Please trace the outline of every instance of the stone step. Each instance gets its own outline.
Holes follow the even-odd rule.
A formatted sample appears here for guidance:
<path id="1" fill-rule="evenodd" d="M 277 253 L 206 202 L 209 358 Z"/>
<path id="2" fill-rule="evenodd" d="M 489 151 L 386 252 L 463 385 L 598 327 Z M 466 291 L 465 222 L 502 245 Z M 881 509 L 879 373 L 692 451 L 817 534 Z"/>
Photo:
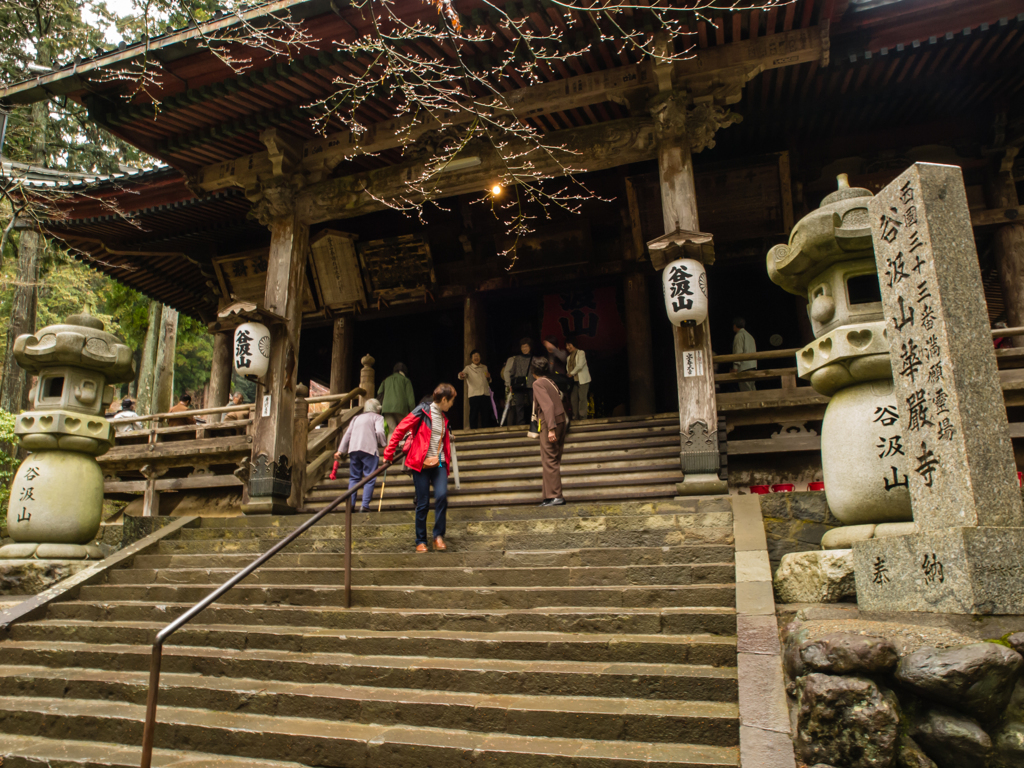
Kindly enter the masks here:
<path id="1" fill-rule="evenodd" d="M 532 632 L 381 631 L 354 629 L 340 631 L 330 628 L 271 626 L 195 625 L 189 624 L 174 635 L 174 645 L 251 650 L 264 649 L 302 653 L 335 653 L 400 656 L 436 656 L 522 660 L 660 663 L 730 666 L 736 665 L 736 638 L 706 634 L 678 635 L 635 635 Z M 64 620 L 14 624 L 9 631 L 9 638 L 16 641 L 72 642 L 94 644 L 118 643 L 144 645 L 151 642 L 167 622 L 99 622 Z"/>
<path id="2" fill-rule="evenodd" d="M 596 467 L 614 468 L 628 465 L 632 462 L 643 464 L 655 464 L 679 467 L 679 444 L 677 440 L 669 444 L 646 447 L 618 448 L 614 450 L 585 451 L 563 454 L 562 463 L 563 471 Z M 538 453 L 504 457 L 499 452 L 483 457 L 464 457 L 461 451 L 457 448 L 460 471 L 481 472 L 493 470 L 525 468 L 536 468 L 539 464 Z M 338 466 L 347 468 L 347 461 L 343 460 Z"/>
<path id="3" fill-rule="evenodd" d="M 682 482 L 683 476 L 678 466 L 652 466 L 648 464 L 640 467 L 627 467 L 624 471 L 610 472 L 602 469 L 562 472 L 563 487 L 597 487 L 580 485 L 584 483 L 601 483 L 606 486 L 625 485 L 649 485 Z M 460 465 L 460 483 L 459 494 L 470 494 L 489 490 L 495 493 L 517 490 L 534 490 L 542 480 L 542 470 L 539 465 L 535 467 L 497 471 L 467 471 Z M 313 488 L 319 494 L 330 492 L 337 496 L 348 488 L 348 471 L 342 472 L 340 467 L 337 480 L 326 479 Z M 414 479 L 404 471 L 388 471 L 387 490 L 412 490 Z M 449 491 L 455 494 L 454 478 L 449 480 Z M 375 494 L 379 494 L 379 488 L 375 487 Z M 379 480 L 377 486 L 383 485 Z"/>
<path id="4" fill-rule="evenodd" d="M 575 436 L 600 432 L 617 433 L 628 430 L 639 430 L 645 428 L 674 427 L 678 432 L 679 420 L 678 414 L 665 414 L 655 417 L 619 417 L 615 419 L 601 419 L 573 420 L 571 432 Z M 475 430 L 453 430 L 453 437 L 460 442 L 484 442 L 497 439 L 511 439 L 517 436 L 521 437 L 527 429 L 526 425 L 519 425 Z"/>
<path id="5" fill-rule="evenodd" d="M 576 429 L 578 422 L 572 422 L 565 444 L 566 449 L 586 446 L 594 443 L 603 444 L 611 442 L 638 442 L 657 438 L 672 437 L 678 444 L 680 436 L 678 419 L 674 424 L 664 424 L 648 426 L 622 426 L 614 428 L 580 430 Z M 501 435 L 483 436 L 474 436 L 463 433 L 453 433 L 453 442 L 460 453 L 464 450 L 517 448 L 531 446 L 537 450 L 537 439 L 527 437 L 527 429 L 525 425 L 516 430 Z"/>
<path id="6" fill-rule="evenodd" d="M 262 606 L 256 612 L 252 607 L 228 604 L 214 604 L 193 620 L 190 626 L 211 626 L 228 625 L 246 627 L 255 625 L 334 629 L 338 631 L 359 630 L 407 632 L 411 631 L 494 632 L 553 632 L 557 633 L 670 635 L 707 634 L 732 636 L 736 634 L 735 608 L 731 606 L 614 609 L 594 608 L 551 608 L 543 610 L 416 610 L 386 611 L 365 608 Z M 53 621 L 132 622 L 153 622 L 165 625 L 192 607 L 192 603 L 96 602 L 77 600 L 48 605 L 46 618 Z"/>
<path id="7" fill-rule="evenodd" d="M 563 495 L 571 503 L 626 501 L 642 499 L 671 499 L 678 493 L 676 484 L 680 480 L 656 484 L 645 481 L 638 484 L 620 484 L 604 480 L 580 482 L 563 482 Z M 524 484 L 517 490 L 506 490 L 499 492 L 468 492 L 455 490 L 454 483 L 450 479 L 449 490 L 449 508 L 458 508 L 470 506 L 538 505 L 542 499 L 541 483 Z M 414 496 L 412 489 L 399 488 L 393 490 L 389 488 L 384 493 L 383 509 L 412 509 Z M 305 508 L 314 512 L 334 499 L 341 493 L 316 491 L 315 487 L 306 497 Z"/>
<path id="8" fill-rule="evenodd" d="M 539 567 L 615 567 L 639 565 L 659 566 L 726 562 L 733 559 L 734 551 L 731 545 L 696 544 L 687 546 L 640 548 L 603 548 L 525 551 L 508 550 L 498 551 L 449 551 L 442 557 L 424 557 L 410 551 L 394 553 L 353 553 L 353 568 L 379 569 L 384 568 L 416 568 L 421 570 L 434 568 Z M 197 554 L 163 554 L 139 555 L 134 558 L 133 567 L 143 569 L 186 568 L 227 568 L 238 572 L 254 559 L 252 553 L 228 554 Z M 317 569 L 341 567 L 343 559 L 339 553 L 293 552 L 291 547 L 275 557 L 266 567 Z"/>
<path id="9" fill-rule="evenodd" d="M 231 712 L 217 713 L 216 717 L 202 710 L 169 706 L 160 708 L 156 747 L 186 745 L 209 753 L 258 758 L 276 755 L 305 756 L 319 766 L 372 766 L 379 768 L 419 768 L 475 764 L 506 768 L 522 768 L 531 762 L 551 768 L 630 768 L 702 768 L 739 765 L 738 748 L 679 744 L 662 744 L 489 734 L 461 730 L 324 721 L 310 718 L 279 717 Z M 0 697 L 0 727 L 7 733 L 60 737 L 71 727 L 105 741 L 129 744 L 140 743 L 144 708 L 136 704 L 32 697 Z"/>
<path id="10" fill-rule="evenodd" d="M 565 446 L 564 456 L 585 457 L 592 460 L 607 458 L 610 452 L 641 451 L 672 446 L 679 450 L 680 440 L 678 429 L 658 435 L 643 435 L 631 437 L 610 434 L 596 440 L 576 441 L 570 437 Z M 481 459 L 498 459 L 529 456 L 539 463 L 540 459 L 538 440 L 525 437 L 519 440 L 480 445 L 468 444 L 464 446 L 456 445 L 459 462 Z"/>
<path id="11" fill-rule="evenodd" d="M 722 606 L 734 606 L 735 584 L 727 584 L 635 586 L 512 587 L 458 587 L 362 586 L 352 590 L 352 606 L 393 609 L 439 609 L 464 608 L 474 610 L 503 609 L 528 610 L 555 607 L 652 608 Z M 344 591 L 336 586 L 309 585 L 263 586 L 241 584 L 220 598 L 219 603 L 252 606 L 284 605 L 318 607 L 343 605 Z M 80 589 L 79 598 L 86 601 L 145 602 L 155 603 L 174 602 L 197 603 L 220 584 L 208 583 L 203 585 L 122 585 L 108 584 L 85 586 Z"/>
<path id="12" fill-rule="evenodd" d="M 169 645 L 163 649 L 162 674 L 184 674 L 284 682 L 370 686 L 388 688 L 418 688 L 488 694 L 547 695 L 556 690 L 561 695 L 611 698 L 735 702 L 737 695 L 737 668 L 679 664 L 604 663 L 567 661 L 474 659 L 440 657 L 333 654 L 301 654 L 269 650 L 237 650 Z M 83 668 L 113 672 L 145 672 L 149 669 L 151 647 L 134 645 L 96 645 L 61 642 L 7 642 L 0 645 L 1 666 L 38 666 L 59 669 Z"/>
<path id="13" fill-rule="evenodd" d="M 431 553 L 420 557 L 443 557 L 454 552 L 486 552 L 497 553 L 507 550 L 558 550 L 582 548 L 675 547 L 703 544 L 733 544 L 733 529 L 731 525 L 719 527 L 683 527 L 659 531 L 621 531 L 530 533 L 495 534 L 487 536 L 447 532 L 445 539 L 449 549 L 447 553 Z M 281 538 L 262 539 L 241 538 L 237 539 L 162 540 L 155 551 L 162 554 L 233 553 L 259 553 L 267 550 Z M 364 532 L 356 529 L 353 536 L 353 551 L 365 553 L 388 553 L 412 551 L 416 541 L 410 526 L 406 536 L 366 537 Z M 315 552 L 344 552 L 345 543 L 343 538 L 329 539 L 302 536 L 287 547 L 290 553 Z M 428 535 L 433 523 L 432 514 L 428 519 Z"/>
<path id="14" fill-rule="evenodd" d="M 500 521 L 572 517 L 591 518 L 598 517 L 719 512 L 732 513 L 728 498 L 715 496 L 696 499 L 662 499 L 650 501 L 633 501 L 574 503 L 552 507 L 529 506 L 525 507 L 479 507 L 459 511 L 457 518 L 462 521 Z M 240 515 L 227 518 L 202 518 L 199 525 L 203 528 L 241 528 L 288 531 L 307 521 L 313 515 L 304 513 L 287 516 L 255 515 Z M 354 517 L 356 523 L 369 522 L 376 524 L 408 522 L 413 511 L 411 504 L 400 510 L 377 513 L 374 505 L 373 517 Z M 344 525 L 344 511 L 325 515 L 317 525 Z M 347 484 L 336 481 L 339 493 L 344 491 Z"/>
<path id="15" fill-rule="evenodd" d="M 242 711 L 249 715 L 313 718 L 323 721 L 454 729 L 516 735 L 731 746 L 738 744 L 738 706 L 732 702 L 656 701 L 594 697 L 468 693 L 451 691 L 285 682 L 239 678 L 215 678 L 181 674 L 163 674 L 160 683 L 160 707 L 200 707 L 215 713 Z M 20 697 L 112 701 L 143 705 L 147 702 L 148 672 L 114 672 L 84 669 L 57 670 L 43 667 L 8 666 L 0 670 L 0 684 L 6 697 Z"/>
<path id="16" fill-rule="evenodd" d="M 138 768 L 140 761 L 140 746 L 75 740 L 62 736 L 51 739 L 42 737 L 0 733 L 0 753 L 3 757 L 3 768 Z M 155 749 L 152 764 L 156 768 L 266 768 L 304 768 L 300 763 L 164 749 Z"/>
<path id="17" fill-rule="evenodd" d="M 560 587 L 579 586 L 724 584 L 735 582 L 735 565 L 730 563 L 666 566 L 641 566 L 558 568 L 525 567 L 517 568 L 427 568 L 352 569 L 352 586 L 481 587 Z M 236 573 L 238 569 L 152 569 L 131 568 L 111 571 L 106 583 L 118 585 L 168 585 L 223 583 Z M 344 569 L 338 567 L 317 569 L 277 567 L 272 563 L 261 568 L 243 581 L 243 585 L 344 585 Z"/>
<path id="18" fill-rule="evenodd" d="M 692 528 L 716 528 L 732 526 L 732 512 L 696 512 L 578 517 L 574 516 L 542 516 L 547 508 L 537 509 L 537 516 L 523 519 L 462 520 L 456 513 L 447 518 L 448 536 L 465 539 L 472 536 L 509 535 L 531 533 L 638 532 L 661 531 Z M 210 520 L 207 524 L 196 528 L 184 528 L 175 536 L 178 541 L 251 539 L 261 539 L 274 530 L 263 527 L 216 527 L 216 520 Z M 414 533 L 413 514 L 407 514 L 402 522 L 387 522 L 371 514 L 359 514 L 354 520 L 353 538 L 381 538 L 396 537 L 407 538 Z M 343 516 L 330 515 L 331 520 L 318 522 L 314 535 L 320 540 L 339 539 L 344 538 Z M 272 538 L 280 538 L 280 533 Z"/>

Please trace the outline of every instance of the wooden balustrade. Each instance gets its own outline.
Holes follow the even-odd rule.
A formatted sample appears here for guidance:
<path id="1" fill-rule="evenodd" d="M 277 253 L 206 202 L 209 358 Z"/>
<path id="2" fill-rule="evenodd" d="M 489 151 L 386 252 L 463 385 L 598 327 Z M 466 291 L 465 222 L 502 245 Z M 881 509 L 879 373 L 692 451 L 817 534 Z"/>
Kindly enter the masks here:
<path id="1" fill-rule="evenodd" d="M 241 487 L 242 482 L 233 474 L 239 463 L 251 454 L 253 417 L 247 414 L 247 418 L 171 427 L 157 426 L 161 420 L 250 411 L 255 407 L 250 404 L 170 413 L 162 413 L 116 421 L 117 426 L 134 423 L 148 426 L 117 436 L 114 448 L 97 458 L 105 474 L 105 495 L 127 497 L 143 494 L 146 515 L 158 514 L 159 492 Z M 365 396 L 364 389 L 356 388 L 350 392 L 305 399 L 308 404 L 330 403 L 328 410 L 308 415 L 306 454 L 307 476 L 303 482 L 303 493 L 322 479 L 342 431 L 361 409 L 356 405 L 344 411 L 344 406 Z"/>

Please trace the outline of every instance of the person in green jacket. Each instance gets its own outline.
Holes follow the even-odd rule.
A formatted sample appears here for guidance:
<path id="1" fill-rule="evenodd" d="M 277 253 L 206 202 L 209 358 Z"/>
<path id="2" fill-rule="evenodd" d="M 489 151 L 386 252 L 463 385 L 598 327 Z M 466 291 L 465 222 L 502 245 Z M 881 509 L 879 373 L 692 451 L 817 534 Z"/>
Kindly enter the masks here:
<path id="1" fill-rule="evenodd" d="M 407 368 L 404 363 L 398 362 L 393 369 L 393 374 L 384 380 L 378 387 L 376 398 L 381 402 L 384 419 L 390 433 L 404 417 L 410 413 L 416 405 L 412 384 L 407 375 Z"/>

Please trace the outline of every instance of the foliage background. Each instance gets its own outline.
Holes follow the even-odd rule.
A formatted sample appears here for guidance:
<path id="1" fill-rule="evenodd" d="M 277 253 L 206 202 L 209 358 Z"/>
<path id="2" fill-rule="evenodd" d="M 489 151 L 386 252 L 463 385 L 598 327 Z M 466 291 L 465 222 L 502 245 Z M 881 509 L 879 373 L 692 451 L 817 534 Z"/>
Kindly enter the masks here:
<path id="1" fill-rule="evenodd" d="M 124 39 L 130 41 L 185 26 L 189 21 L 179 0 L 133 0 L 131 4 L 64 0 L 0 0 L 0 84 L 20 81 L 33 76 L 29 66 L 58 67 L 79 58 L 91 57 Z M 83 107 L 59 97 L 48 100 L 42 110 L 18 106 L 8 114 L 4 143 L 0 150 L 4 159 L 74 172 L 107 174 L 154 167 L 156 162 L 89 120 Z M 69 315 L 86 311 L 102 320 L 108 330 L 122 338 L 140 358 L 148 323 L 149 299 L 85 266 L 57 242 L 46 238 L 38 282 L 37 327 L 62 321 Z M 175 394 L 190 390 L 197 404 L 208 380 L 212 358 L 212 340 L 203 324 L 182 315 L 179 319 L 175 366 Z M 12 302 L 17 285 L 18 233 L 14 232 L 0 255 L 0 360 L 8 354 L 6 333 L 10 325 Z M 8 487 L 18 463 L 0 452 L 0 529 L 5 528 Z M 187 5 L 196 19 L 209 18 L 220 6 L 216 0 L 198 0 Z M 14 416 L 0 410 L 0 444 L 13 444 Z M 12 213 L 7 203 L 0 203 L 0 230 L 10 221 Z"/>

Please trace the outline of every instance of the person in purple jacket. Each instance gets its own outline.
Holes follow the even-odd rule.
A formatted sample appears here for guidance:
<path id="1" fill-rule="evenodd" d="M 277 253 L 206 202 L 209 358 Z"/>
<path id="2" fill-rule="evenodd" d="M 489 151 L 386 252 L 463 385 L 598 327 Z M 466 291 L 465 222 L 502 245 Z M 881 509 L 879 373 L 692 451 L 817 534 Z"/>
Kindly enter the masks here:
<path id="1" fill-rule="evenodd" d="M 379 449 L 387 443 L 380 402 L 375 399 L 368 399 L 365 404 L 363 413 L 355 417 L 344 434 L 334 457 L 337 462 L 347 452 L 350 462 L 350 471 L 349 488 L 353 487 L 362 479 L 376 470 L 379 463 Z M 362 505 L 358 512 L 368 513 L 371 511 L 370 505 L 376 481 L 374 478 L 363 487 Z"/>

